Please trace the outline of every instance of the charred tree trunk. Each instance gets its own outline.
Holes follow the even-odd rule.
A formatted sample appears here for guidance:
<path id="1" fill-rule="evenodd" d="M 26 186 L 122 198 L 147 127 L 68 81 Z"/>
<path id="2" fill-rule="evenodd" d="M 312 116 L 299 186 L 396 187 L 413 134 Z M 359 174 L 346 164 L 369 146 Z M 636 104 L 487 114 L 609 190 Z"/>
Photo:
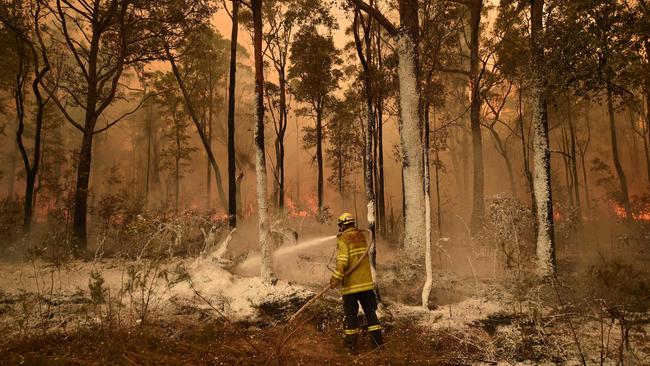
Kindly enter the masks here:
<path id="1" fill-rule="evenodd" d="M 208 142 L 211 150 L 212 149 L 213 133 L 213 111 L 214 89 L 214 82 L 212 73 L 210 73 L 208 77 L 209 89 L 208 108 L 208 112 L 206 126 L 208 138 Z M 211 200 L 212 200 L 211 195 L 212 190 L 211 183 L 211 167 L 209 159 L 207 159 L 206 164 L 206 207 L 209 211 L 212 207 Z"/>
<path id="2" fill-rule="evenodd" d="M 423 308 L 428 310 L 428 302 L 433 283 L 433 266 L 432 262 L 431 233 L 431 223 L 432 219 L 431 210 L 430 187 L 429 147 L 429 137 L 430 133 L 429 128 L 429 116 L 430 102 L 425 100 L 424 115 L 424 124 L 423 129 L 424 135 L 423 158 L 424 173 L 425 221 L 425 264 L 426 280 L 421 294 L 422 306 Z"/>
<path id="3" fill-rule="evenodd" d="M 221 178 L 220 170 L 217 163 L 211 148 L 208 136 L 205 130 L 202 126 L 201 122 L 195 110 L 179 69 L 175 61 L 175 57 L 171 53 L 170 49 L 166 45 L 166 56 L 172 68 L 173 73 L 181 91 L 185 105 L 196 128 L 211 165 L 214 170 L 215 179 L 222 207 L 226 207 L 226 199 Z"/>
<path id="4" fill-rule="evenodd" d="M 267 209 L 267 198 L 265 150 L 264 129 L 264 108 L 263 95 L 264 81 L 262 47 L 262 0 L 251 0 L 254 34 L 253 40 L 254 44 L 255 74 L 255 121 L 256 125 L 255 132 L 256 160 L 257 202 L 259 238 L 259 242 L 261 253 L 261 277 L 266 280 L 271 280 L 273 276 L 272 259 L 272 254 L 269 239 Z"/>
<path id="5" fill-rule="evenodd" d="M 567 113 L 569 125 L 569 137 L 571 160 L 571 172 L 573 183 L 573 192 L 576 211 L 576 217 L 578 228 L 580 229 L 582 225 L 582 210 L 579 189 L 579 183 L 577 163 L 576 131 L 575 121 L 573 119 L 570 96 L 567 96 L 567 101 L 568 113 Z"/>
<path id="6" fill-rule="evenodd" d="M 323 192 L 324 188 L 323 171 L 323 161 L 322 142 L 323 138 L 322 115 L 322 103 L 319 102 L 319 106 L 316 113 L 316 149 L 317 171 L 317 184 L 318 212 L 321 213 L 323 212 Z"/>
<path id="7" fill-rule="evenodd" d="M 77 242 L 77 246 L 78 250 L 83 251 L 87 248 L 87 227 L 86 218 L 89 181 L 92 153 L 92 129 L 87 127 L 83 134 L 77 169 L 76 187 L 74 201 L 73 232 Z M 94 127 L 94 122 L 89 123 Z"/>
<path id="8" fill-rule="evenodd" d="M 629 196 L 628 186 L 625 174 L 619 156 L 615 118 L 615 112 L 613 98 L 613 93 L 611 83 L 608 82 L 607 89 L 607 104 L 609 120 L 610 133 L 612 152 L 612 157 L 619 181 L 620 189 L 620 199 L 626 214 L 626 220 L 629 224 L 634 220 L 630 203 Z"/>
<path id="9" fill-rule="evenodd" d="M 44 101 L 39 88 L 39 84 L 50 70 L 49 64 L 46 64 L 44 68 L 39 70 L 38 62 L 35 65 L 35 77 L 32 83 L 32 89 L 36 103 L 34 142 L 32 161 L 30 165 L 28 156 L 22 140 L 22 134 L 24 126 L 21 120 L 17 134 L 17 143 L 23 158 L 26 174 L 26 182 L 24 208 L 23 234 L 28 234 L 31 230 L 36 197 L 35 184 L 38 175 L 40 163 L 42 159 L 41 148 L 41 141 L 44 111 L 46 102 Z M 35 61 L 37 55 L 34 49 L 32 53 Z"/>
<path id="10" fill-rule="evenodd" d="M 471 233 L 473 236 L 480 231 L 483 225 L 484 215 L 484 171 L 480 117 L 481 102 L 480 85 L 481 73 L 479 69 L 479 42 L 481 13 L 483 6 L 483 0 L 472 0 L 470 8 L 470 25 L 471 29 L 470 42 L 470 67 L 471 89 L 471 106 L 470 111 L 472 142 L 473 156 L 473 188 L 472 213 L 470 225 Z"/>
<path id="11" fill-rule="evenodd" d="M 532 83 L 533 115 L 533 142 L 534 164 L 534 193 L 537 210 L 536 214 L 538 227 L 536 249 L 538 270 L 538 274 L 542 276 L 548 276 L 555 273 L 556 261 L 551 180 L 551 171 L 548 127 L 547 104 L 547 85 L 545 72 L 545 64 L 542 41 L 543 23 L 542 24 L 544 0 L 530 0 L 531 12 L 531 41 L 533 78 Z"/>
<path id="12" fill-rule="evenodd" d="M 237 225 L 237 195 L 236 172 L 235 149 L 235 94 L 236 78 L 237 56 L 238 22 L 239 4 L 239 0 L 233 0 L 232 17 L 232 25 L 230 51 L 230 68 L 228 98 L 227 137 L 228 173 L 228 220 L 230 228 L 235 228 Z"/>
<path id="13" fill-rule="evenodd" d="M 375 181 L 374 171 L 375 165 L 373 141 L 375 136 L 374 126 L 375 122 L 372 93 L 372 76 L 370 72 L 370 67 L 371 57 L 369 39 L 370 19 L 367 25 L 363 24 L 364 32 L 364 38 L 366 42 L 366 55 L 364 55 L 362 44 L 359 35 L 359 21 L 363 22 L 358 9 L 355 14 L 353 30 L 357 54 L 364 70 L 364 87 L 367 115 L 365 134 L 364 179 L 367 203 L 367 214 L 369 229 L 371 232 L 371 239 L 369 255 L 372 275 L 375 280 L 375 293 L 380 303 L 381 299 L 376 279 L 376 243 L 375 239 L 376 231 L 375 222 L 376 224 Z"/>
<path id="14" fill-rule="evenodd" d="M 16 157 L 18 153 L 18 146 L 14 139 L 12 152 L 10 156 L 10 162 L 11 160 L 9 172 L 7 180 L 8 182 L 7 197 L 11 199 L 14 196 L 16 175 Z"/>
<path id="15" fill-rule="evenodd" d="M 278 72 L 279 80 L 279 109 L 280 107 L 278 133 L 276 137 L 277 151 L 276 159 L 278 183 L 278 208 L 280 213 L 284 213 L 285 199 L 285 147 L 284 142 L 288 120 L 287 117 L 286 86 L 286 80 L 284 67 L 281 67 Z"/>
<path id="16" fill-rule="evenodd" d="M 378 166 L 378 176 L 377 199 L 377 204 L 378 220 L 381 234 L 386 235 L 386 222 L 385 187 L 384 165 L 383 144 L 383 102 L 378 101 L 376 109 L 377 117 L 377 136 L 378 144 L 377 148 L 378 152 L 377 162 Z"/>
<path id="17" fill-rule="evenodd" d="M 174 119 L 175 125 L 175 142 L 176 146 L 175 155 L 175 164 L 174 179 L 175 207 L 175 211 L 178 212 L 179 206 L 180 177 L 181 148 L 180 129 L 180 122 L 177 117 L 175 113 Z"/>
<path id="18" fill-rule="evenodd" d="M 537 203 L 535 198 L 533 178 L 529 163 L 529 158 L 528 147 L 526 141 L 526 134 L 524 126 L 524 120 L 522 98 L 522 90 L 523 86 L 520 82 L 518 93 L 518 111 L 519 127 L 521 136 L 524 173 L 526 180 L 528 184 L 528 190 L 530 195 L 531 205 L 531 210 L 535 215 L 537 211 Z M 537 221 L 535 221 L 535 230 L 537 233 Z"/>
<path id="19" fill-rule="evenodd" d="M 150 186 L 151 177 L 152 153 L 153 128 L 152 123 L 152 104 L 147 102 L 146 111 L 146 116 L 147 144 L 146 170 L 145 185 L 145 193 L 144 202 L 145 208 L 149 202 Z M 147 86 L 145 81 L 144 86 L 144 94 L 147 95 Z"/>

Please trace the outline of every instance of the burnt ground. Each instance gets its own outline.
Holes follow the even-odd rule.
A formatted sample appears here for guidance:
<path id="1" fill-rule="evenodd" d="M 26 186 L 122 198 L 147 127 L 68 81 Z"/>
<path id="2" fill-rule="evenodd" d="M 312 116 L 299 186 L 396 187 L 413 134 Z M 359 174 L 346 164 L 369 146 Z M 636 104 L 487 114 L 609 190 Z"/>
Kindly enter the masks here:
<path id="1" fill-rule="evenodd" d="M 359 354 L 350 356 L 342 349 L 342 326 L 335 320 L 311 314 L 308 322 L 286 341 L 277 358 L 278 340 L 283 339 L 286 332 L 283 325 L 264 327 L 239 323 L 234 325 L 217 320 L 182 319 L 158 320 L 149 325 L 131 330 L 94 326 L 67 333 L 56 332 L 13 340 L 5 340 L 0 348 L 0 364 L 52 365 L 258 365 L 263 364 L 278 365 L 348 365 L 403 365 L 414 364 L 459 365 L 480 361 L 482 353 L 475 345 L 463 344 L 452 333 L 444 332 L 434 335 L 423 330 L 406 321 L 400 321 L 388 327 L 385 333 L 385 346 L 378 350 L 372 350 L 366 332 L 362 333 L 359 340 Z"/>

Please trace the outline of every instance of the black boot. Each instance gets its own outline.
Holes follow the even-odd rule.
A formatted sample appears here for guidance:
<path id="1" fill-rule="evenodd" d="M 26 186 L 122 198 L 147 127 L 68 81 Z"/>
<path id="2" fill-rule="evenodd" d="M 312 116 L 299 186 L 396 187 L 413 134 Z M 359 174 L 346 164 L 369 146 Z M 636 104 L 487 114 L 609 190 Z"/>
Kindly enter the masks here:
<path id="1" fill-rule="evenodd" d="M 377 330 L 369 332 L 370 335 L 373 348 L 378 348 L 382 346 L 383 345 L 383 341 L 381 333 L 381 330 Z"/>
<path id="2" fill-rule="evenodd" d="M 356 352 L 357 334 L 353 334 L 349 335 L 345 335 L 344 339 L 344 343 L 346 348 L 348 352 L 352 354 L 356 354 Z"/>

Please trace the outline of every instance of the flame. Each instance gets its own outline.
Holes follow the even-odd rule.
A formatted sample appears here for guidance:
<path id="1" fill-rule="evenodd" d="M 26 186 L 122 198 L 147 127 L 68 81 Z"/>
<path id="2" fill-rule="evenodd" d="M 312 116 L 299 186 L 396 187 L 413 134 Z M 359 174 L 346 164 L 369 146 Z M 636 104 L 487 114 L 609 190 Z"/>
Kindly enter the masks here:
<path id="1" fill-rule="evenodd" d="M 612 205 L 612 209 L 615 215 L 623 219 L 627 217 L 627 215 L 624 208 L 619 204 L 613 201 Z M 641 212 L 637 213 L 633 213 L 633 218 L 638 221 L 650 221 L 650 212 Z"/>
<path id="2" fill-rule="evenodd" d="M 287 197 L 285 201 L 285 211 L 289 218 L 304 218 L 309 216 L 310 214 L 308 211 L 304 210 L 290 198 Z"/>

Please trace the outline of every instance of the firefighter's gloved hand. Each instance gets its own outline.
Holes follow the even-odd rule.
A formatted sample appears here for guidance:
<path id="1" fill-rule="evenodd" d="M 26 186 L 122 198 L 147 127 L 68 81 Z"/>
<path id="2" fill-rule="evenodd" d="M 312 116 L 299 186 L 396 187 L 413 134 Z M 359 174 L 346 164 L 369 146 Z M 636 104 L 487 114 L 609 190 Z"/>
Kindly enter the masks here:
<path id="1" fill-rule="evenodd" d="M 337 287 L 340 283 L 341 281 L 333 277 L 331 277 L 330 280 L 330 288 L 333 289 Z"/>

